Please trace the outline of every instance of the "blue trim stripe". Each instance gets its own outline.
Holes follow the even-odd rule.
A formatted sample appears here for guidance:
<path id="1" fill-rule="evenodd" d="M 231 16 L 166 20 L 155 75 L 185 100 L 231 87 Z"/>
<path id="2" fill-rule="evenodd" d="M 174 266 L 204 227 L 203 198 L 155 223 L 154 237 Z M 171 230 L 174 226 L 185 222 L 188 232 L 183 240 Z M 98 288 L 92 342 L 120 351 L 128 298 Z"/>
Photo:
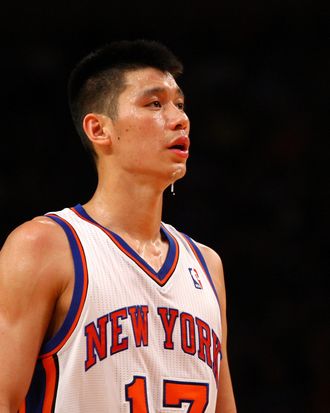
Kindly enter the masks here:
<path id="1" fill-rule="evenodd" d="M 151 272 L 161 281 L 167 276 L 170 269 L 172 267 L 175 255 L 176 246 L 173 239 L 161 225 L 160 230 L 164 235 L 167 239 L 169 243 L 169 248 L 167 256 L 161 269 L 157 272 L 133 249 L 117 234 L 107 228 L 106 230 L 111 233 L 111 234 L 124 249 L 145 267 Z"/>
<path id="2" fill-rule="evenodd" d="M 25 413 L 53 413 L 55 409 L 59 375 L 59 364 L 57 355 L 52 355 L 49 359 L 53 368 L 47 373 L 47 367 L 45 367 L 45 359 L 38 359 L 35 368 L 30 387 L 25 399 Z M 47 386 L 50 388 L 47 390 Z M 49 386 L 49 381 L 51 385 Z"/>
<path id="3" fill-rule="evenodd" d="M 182 234 L 187 241 L 189 245 L 190 245 L 197 256 L 200 262 L 201 263 L 205 273 L 207 276 L 219 304 L 220 307 L 220 304 L 218 294 L 213 282 L 212 276 L 211 276 L 207 266 L 206 262 L 202 253 L 194 241 L 187 235 L 183 233 Z"/>
<path id="4" fill-rule="evenodd" d="M 42 413 L 46 387 L 46 377 L 45 370 L 43 366 L 42 361 L 39 359 L 36 364 L 31 384 L 25 400 L 26 400 L 26 413 Z"/>
<path id="5" fill-rule="evenodd" d="M 179 253 L 178 249 L 179 247 L 177 242 L 173 235 L 161 224 L 160 230 L 167 239 L 169 243 L 169 247 L 167 256 L 161 269 L 157 272 L 135 251 L 127 244 L 123 238 L 114 232 L 103 226 L 94 220 L 86 211 L 81 204 L 77 204 L 73 209 L 79 215 L 89 222 L 97 226 L 107 233 L 111 235 L 116 242 L 120 245 L 122 251 L 128 253 L 125 255 L 131 256 L 135 261 L 145 272 L 150 273 L 157 279 L 161 282 L 159 285 L 163 286 L 162 281 L 168 277 L 171 270 L 171 276 L 174 271 L 176 264 L 175 259 L 178 259 L 178 255 Z"/>
<path id="6" fill-rule="evenodd" d="M 84 292 L 84 271 L 83 258 L 79 249 L 77 238 L 74 234 L 74 230 L 70 227 L 66 221 L 58 216 L 49 214 L 47 217 L 51 218 L 61 226 L 65 232 L 69 241 L 74 262 L 75 278 L 74 289 L 72 299 L 68 313 L 62 325 L 59 330 L 48 342 L 44 343 L 41 349 L 40 355 L 50 352 L 60 345 L 61 343 L 66 337 L 77 315 Z"/>

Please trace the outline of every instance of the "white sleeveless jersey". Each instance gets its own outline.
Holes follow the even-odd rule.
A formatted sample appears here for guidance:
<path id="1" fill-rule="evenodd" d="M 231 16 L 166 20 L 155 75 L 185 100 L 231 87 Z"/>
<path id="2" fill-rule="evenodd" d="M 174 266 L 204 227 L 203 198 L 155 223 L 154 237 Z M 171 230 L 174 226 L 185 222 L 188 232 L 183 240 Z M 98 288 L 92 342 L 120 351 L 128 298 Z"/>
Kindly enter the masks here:
<path id="1" fill-rule="evenodd" d="M 163 222 L 160 230 L 169 242 L 169 251 L 162 267 L 157 273 L 119 236 L 95 222 L 80 205 L 76 207 L 49 214 L 65 231 L 71 247 L 75 270 L 75 282 L 73 296 L 67 317 L 57 334 L 42 347 L 28 394 L 19 412 L 34 413 L 189 413 L 215 412 L 221 353 L 221 328 L 220 309 L 214 286 L 202 255 L 193 240 Z"/>

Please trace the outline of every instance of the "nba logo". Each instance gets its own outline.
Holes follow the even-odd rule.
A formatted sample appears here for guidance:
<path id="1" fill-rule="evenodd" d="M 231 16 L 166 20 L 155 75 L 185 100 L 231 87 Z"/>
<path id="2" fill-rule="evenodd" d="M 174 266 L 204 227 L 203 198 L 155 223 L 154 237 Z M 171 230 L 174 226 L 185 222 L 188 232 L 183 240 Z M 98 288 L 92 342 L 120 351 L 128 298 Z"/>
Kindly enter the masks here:
<path id="1" fill-rule="evenodd" d="M 197 271 L 195 268 L 188 268 L 191 276 L 194 283 L 195 288 L 199 289 L 203 289 L 203 287 Z"/>

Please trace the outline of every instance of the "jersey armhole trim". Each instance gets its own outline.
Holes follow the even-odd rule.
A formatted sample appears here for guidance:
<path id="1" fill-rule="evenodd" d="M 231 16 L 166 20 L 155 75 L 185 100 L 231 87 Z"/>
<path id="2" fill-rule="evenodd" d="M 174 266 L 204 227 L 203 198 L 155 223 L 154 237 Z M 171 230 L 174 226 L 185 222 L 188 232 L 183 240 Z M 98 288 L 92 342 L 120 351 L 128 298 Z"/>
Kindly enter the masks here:
<path id="1" fill-rule="evenodd" d="M 181 233 L 181 234 L 187 242 L 194 254 L 198 262 L 199 262 L 205 273 L 213 290 L 217 300 L 220 308 L 220 303 L 216 288 L 215 287 L 212 277 L 209 271 L 205 260 L 203 255 L 201 251 L 193 240 L 187 235 L 183 233 Z"/>
<path id="2" fill-rule="evenodd" d="M 52 219 L 60 225 L 64 230 L 69 242 L 74 263 L 74 270 L 75 276 L 73 293 L 69 310 L 62 325 L 56 334 L 48 341 L 43 344 L 39 356 L 41 358 L 45 358 L 58 352 L 62 348 L 69 338 L 74 330 L 79 320 L 86 298 L 88 286 L 88 274 L 85 254 L 82 245 L 78 236 L 72 225 L 63 218 L 55 214 L 46 214 L 46 216 Z"/>

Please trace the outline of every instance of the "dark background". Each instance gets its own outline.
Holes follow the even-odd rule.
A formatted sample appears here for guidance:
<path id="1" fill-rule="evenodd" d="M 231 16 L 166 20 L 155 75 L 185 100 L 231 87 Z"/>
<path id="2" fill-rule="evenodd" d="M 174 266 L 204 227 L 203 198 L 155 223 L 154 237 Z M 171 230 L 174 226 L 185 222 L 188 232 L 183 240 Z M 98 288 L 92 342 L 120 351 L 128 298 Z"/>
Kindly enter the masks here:
<path id="1" fill-rule="evenodd" d="M 73 128 L 67 106 L 66 80 L 75 62 L 92 49 L 110 40 L 142 37 L 164 41 L 185 63 L 185 73 L 180 83 L 187 97 L 187 109 L 192 125 L 192 145 L 186 178 L 176 184 L 176 195 L 165 194 L 164 220 L 218 251 L 224 263 L 228 301 L 229 353 L 233 381 L 239 413 L 265 412 L 269 413 L 310 412 L 321 413 L 330 411 L 329 390 L 329 331 L 327 327 L 329 266 L 326 246 L 329 230 L 329 181 L 327 171 L 329 160 L 329 12 L 327 4 L 303 1 L 254 1 L 190 2 L 95 2 L 81 1 L 3 4 L 1 12 L 1 94 L 2 98 L 0 199 L 1 203 L 1 245 L 12 228 L 34 216 L 86 201 L 92 194 L 96 181 L 94 172 Z"/>

